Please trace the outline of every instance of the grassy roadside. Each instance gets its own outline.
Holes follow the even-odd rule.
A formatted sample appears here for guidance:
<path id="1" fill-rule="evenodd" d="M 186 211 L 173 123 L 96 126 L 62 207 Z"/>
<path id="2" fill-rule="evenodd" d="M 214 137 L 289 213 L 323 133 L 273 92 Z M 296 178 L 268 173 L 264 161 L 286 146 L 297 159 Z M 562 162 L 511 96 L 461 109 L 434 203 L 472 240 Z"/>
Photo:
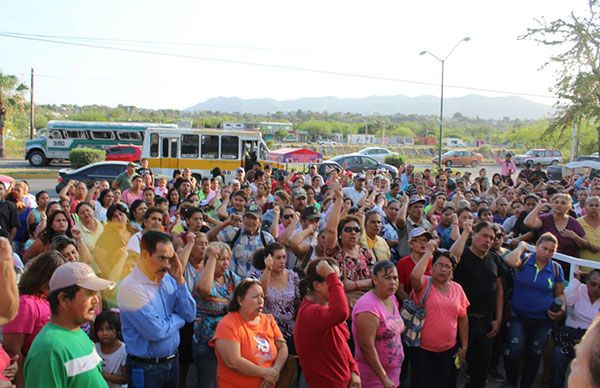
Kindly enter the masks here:
<path id="1" fill-rule="evenodd" d="M 4 169 L 0 168 L 0 175 L 6 175 L 16 179 L 56 179 L 58 175 L 58 171 L 54 169 L 32 168 L 31 169 L 27 168 L 23 169 L 7 168 Z"/>

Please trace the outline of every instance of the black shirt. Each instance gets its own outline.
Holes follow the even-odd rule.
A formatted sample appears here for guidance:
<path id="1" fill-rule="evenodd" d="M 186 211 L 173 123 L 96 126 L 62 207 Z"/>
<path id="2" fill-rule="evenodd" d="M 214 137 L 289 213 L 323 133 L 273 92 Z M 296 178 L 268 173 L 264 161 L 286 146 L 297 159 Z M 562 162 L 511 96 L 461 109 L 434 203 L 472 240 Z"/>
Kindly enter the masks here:
<path id="1" fill-rule="evenodd" d="M 0 200 L 0 229 L 4 230 L 10 234 L 12 228 L 18 228 L 20 225 L 15 204 L 9 201 L 4 200 Z"/>
<path id="2" fill-rule="evenodd" d="M 483 315 L 487 317 L 494 317 L 496 304 L 496 280 L 498 276 L 498 269 L 492 252 L 488 252 L 483 259 L 473 253 L 469 247 L 465 247 L 461 259 L 454 272 L 454 280 L 461 285 L 470 303 L 467 313 L 470 314 Z"/>

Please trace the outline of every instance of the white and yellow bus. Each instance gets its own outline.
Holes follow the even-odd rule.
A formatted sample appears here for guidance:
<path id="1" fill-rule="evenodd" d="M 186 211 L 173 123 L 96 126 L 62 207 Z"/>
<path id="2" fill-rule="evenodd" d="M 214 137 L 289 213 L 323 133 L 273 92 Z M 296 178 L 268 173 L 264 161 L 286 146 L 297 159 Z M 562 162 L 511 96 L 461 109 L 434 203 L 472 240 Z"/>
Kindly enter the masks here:
<path id="1" fill-rule="evenodd" d="M 179 129 L 148 128 L 143 143 L 142 158 L 148 160 L 149 168 L 162 175 L 172 176 L 174 170 L 179 169 L 190 168 L 193 174 L 199 174 L 203 177 L 212 177 L 211 172 L 215 167 L 219 167 L 225 175 L 227 181 L 234 179 L 236 169 L 241 166 L 246 170 L 252 168 L 253 163 L 257 161 L 262 165 L 269 164 L 275 168 L 281 168 L 280 164 L 267 161 L 268 149 L 259 131 L 240 130 L 236 131 L 217 129 Z"/>

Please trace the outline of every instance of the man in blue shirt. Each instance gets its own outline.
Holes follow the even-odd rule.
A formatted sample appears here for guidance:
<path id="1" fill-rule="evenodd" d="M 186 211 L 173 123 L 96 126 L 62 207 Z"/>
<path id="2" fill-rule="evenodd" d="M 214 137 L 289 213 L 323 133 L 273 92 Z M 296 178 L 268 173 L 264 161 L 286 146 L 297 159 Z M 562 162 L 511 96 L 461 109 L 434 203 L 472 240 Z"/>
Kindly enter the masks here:
<path id="1" fill-rule="evenodd" d="M 187 322 L 193 321 L 195 317 L 195 303 L 186 285 L 183 268 L 174 250 L 171 237 L 163 232 L 149 231 L 143 235 L 140 243 L 141 249 L 141 259 L 130 275 L 122 281 L 118 295 L 118 303 L 121 315 L 122 332 L 128 355 L 127 359 L 128 381 L 131 387 L 151 387 L 170 388 L 178 385 L 178 362 L 179 330 Z"/>

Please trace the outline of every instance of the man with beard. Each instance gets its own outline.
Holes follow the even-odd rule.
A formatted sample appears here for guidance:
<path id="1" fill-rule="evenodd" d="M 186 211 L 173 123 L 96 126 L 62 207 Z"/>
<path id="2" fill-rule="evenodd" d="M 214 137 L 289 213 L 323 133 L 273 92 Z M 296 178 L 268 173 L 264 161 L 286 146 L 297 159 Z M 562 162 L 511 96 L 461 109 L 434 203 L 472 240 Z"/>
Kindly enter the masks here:
<path id="1" fill-rule="evenodd" d="M 118 295 L 118 303 L 121 314 L 122 333 L 128 355 L 127 360 L 128 381 L 132 386 L 157 387 L 177 387 L 179 377 L 178 348 L 180 341 L 179 331 L 186 323 L 195 319 L 196 305 L 186 285 L 182 264 L 174 250 L 171 237 L 159 231 L 150 231 L 142 235 L 141 244 L 141 260 L 131 273 L 122 281 Z"/>
<path id="2" fill-rule="evenodd" d="M 483 221 L 476 224 L 473 228 L 472 235 L 466 227 L 459 238 L 453 245 L 450 252 L 458 258 L 458 263 L 454 272 L 454 280 L 461 285 L 470 302 L 467 312 L 469 320 L 469 335 L 467 356 L 469 381 L 466 386 L 470 388 L 484 388 L 487 374 L 490 366 L 493 338 L 498 334 L 502 320 L 503 304 L 503 288 L 496 263 L 495 253 L 490 250 L 495 237 L 495 232 L 490 222 Z M 470 245 L 466 247 L 468 238 L 472 237 Z"/>
<path id="3" fill-rule="evenodd" d="M 81 262 L 69 262 L 57 268 L 49 282 L 49 301 L 51 312 L 50 322 L 46 324 L 34 340 L 29 351 L 24 365 L 25 387 L 107 387 L 102 374 L 102 360 L 96 351 L 94 344 L 80 327 L 84 323 L 94 321 L 96 311 L 100 302 L 97 292 L 115 287 L 114 282 L 98 278 L 91 267 Z"/>

